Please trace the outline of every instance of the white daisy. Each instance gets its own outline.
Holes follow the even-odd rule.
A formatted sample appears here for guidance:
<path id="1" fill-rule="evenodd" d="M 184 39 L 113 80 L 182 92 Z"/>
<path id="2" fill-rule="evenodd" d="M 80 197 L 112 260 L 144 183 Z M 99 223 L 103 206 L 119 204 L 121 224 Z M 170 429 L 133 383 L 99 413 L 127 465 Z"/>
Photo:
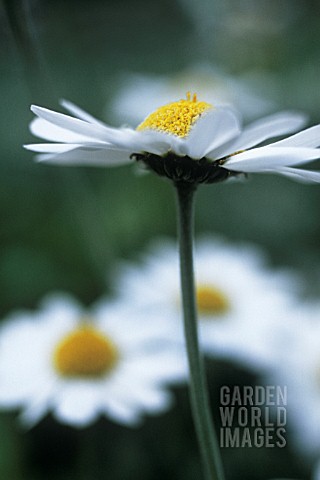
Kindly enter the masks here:
<path id="1" fill-rule="evenodd" d="M 183 380 L 188 375 L 183 355 L 177 347 L 170 346 L 159 340 L 164 337 L 163 327 L 148 317 L 144 322 L 132 312 L 119 306 L 103 302 L 88 314 L 73 299 L 66 296 L 57 296 L 46 300 L 39 312 L 14 314 L 3 325 L 0 332 L 0 407 L 5 408 L 18 408 L 22 410 L 21 419 L 26 426 L 33 426 L 50 412 L 61 422 L 76 427 L 86 427 L 103 414 L 119 424 L 130 426 L 138 425 L 143 414 L 157 414 L 169 409 L 172 399 L 171 394 L 164 388 L 166 383 Z"/>
<path id="2" fill-rule="evenodd" d="M 215 103 L 218 98 L 221 106 L 233 106 L 242 113 L 245 118 L 255 118 L 271 111 L 274 107 L 273 102 L 255 94 L 257 83 L 254 79 L 254 74 L 250 75 L 252 79 L 239 77 L 235 78 L 228 75 L 219 69 L 208 64 L 194 64 L 184 70 L 171 75 L 157 75 L 132 73 L 126 72 L 123 76 L 119 90 L 114 96 L 106 112 L 110 117 L 110 110 L 113 117 L 118 121 L 134 125 L 143 121 L 146 116 L 160 106 L 169 103 L 174 99 L 178 98 L 182 91 L 201 91 L 203 97 L 210 103 Z M 259 86 L 262 82 L 262 75 L 259 75 Z"/>
<path id="3" fill-rule="evenodd" d="M 238 114 L 229 108 L 223 107 L 215 107 L 188 94 L 187 99 L 174 102 L 159 108 L 145 119 L 135 130 L 127 127 L 119 128 L 109 127 L 69 102 L 63 101 L 63 106 L 76 117 L 72 117 L 37 106 L 30 107 L 37 117 L 31 124 L 32 134 L 55 143 L 26 144 L 27 149 L 40 153 L 38 160 L 64 165 L 88 165 L 113 166 L 138 162 L 162 176 L 166 176 L 176 182 L 212 183 L 245 173 L 257 172 L 264 173 L 275 173 L 305 182 L 320 182 L 320 172 L 311 171 L 295 168 L 320 157 L 320 125 L 309 128 L 285 139 L 262 146 L 257 146 L 270 138 L 298 131 L 305 122 L 304 116 L 297 113 L 284 112 L 272 115 L 257 121 L 243 128 Z"/>
<path id="4" fill-rule="evenodd" d="M 288 393 L 287 410 L 287 425 L 292 432 L 292 439 L 302 453 L 315 459 L 320 457 L 320 351 L 319 347 L 320 331 L 320 303 L 315 304 L 311 303 L 298 309 L 291 313 L 292 321 L 287 333 L 287 341 L 283 346 L 280 358 L 275 357 L 273 372 L 267 382 L 271 382 L 286 385 Z"/>
<path id="5" fill-rule="evenodd" d="M 296 276 L 289 272 L 272 270 L 266 266 L 266 258 L 260 250 L 252 246 L 234 246 L 222 240 L 214 239 L 198 240 L 195 256 L 196 293 L 199 319 L 200 343 L 204 352 L 210 355 L 236 359 L 256 368 L 272 366 L 274 359 L 272 348 L 276 351 L 286 339 L 285 334 L 288 317 L 285 313 L 294 301 L 293 293 L 297 288 Z M 149 250 L 149 254 L 144 257 L 141 265 L 123 264 L 122 268 L 118 267 L 117 292 L 123 302 L 149 312 L 150 317 L 158 316 L 165 329 L 172 329 L 172 340 L 184 342 L 181 317 L 178 255 L 175 244 L 163 241 Z M 277 328 L 272 329 L 270 324 Z"/>

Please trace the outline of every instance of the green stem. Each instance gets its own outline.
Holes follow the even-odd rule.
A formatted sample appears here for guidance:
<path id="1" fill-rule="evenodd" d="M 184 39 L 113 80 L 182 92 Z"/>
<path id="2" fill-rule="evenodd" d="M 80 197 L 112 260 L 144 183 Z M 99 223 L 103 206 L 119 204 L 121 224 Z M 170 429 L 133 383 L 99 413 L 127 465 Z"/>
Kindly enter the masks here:
<path id="1" fill-rule="evenodd" d="M 180 265 L 182 300 L 183 306 L 184 327 L 190 374 L 189 388 L 191 405 L 194 423 L 197 435 L 206 477 L 207 480 L 223 480 L 224 476 L 217 442 L 210 410 L 206 379 L 203 361 L 199 348 L 197 321 L 197 314 L 193 267 L 193 199 L 196 185 L 181 182 L 176 184 L 178 211 L 178 233 L 180 256 Z"/>

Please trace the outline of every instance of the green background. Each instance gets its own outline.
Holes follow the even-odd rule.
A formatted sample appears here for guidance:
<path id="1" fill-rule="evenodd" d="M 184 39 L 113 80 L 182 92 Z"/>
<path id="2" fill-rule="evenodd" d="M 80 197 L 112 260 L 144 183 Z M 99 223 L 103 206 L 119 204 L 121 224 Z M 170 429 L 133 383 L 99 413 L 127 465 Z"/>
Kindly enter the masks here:
<path id="1" fill-rule="evenodd" d="M 109 274 L 118 259 L 136 258 L 151 240 L 161 235 L 174 237 L 176 233 L 174 194 L 169 183 L 153 175 L 137 176 L 131 166 L 114 169 L 56 167 L 33 163 L 31 153 L 22 149 L 22 144 L 35 142 L 27 128 L 32 116 L 29 107 L 32 102 L 57 110 L 59 98 L 67 98 L 112 125 L 112 114 L 106 115 L 108 105 L 118 90 L 119 81 L 126 72 L 143 72 L 147 74 L 173 74 L 197 62 L 205 62 L 217 66 L 235 77 L 253 70 L 269 74 L 261 79 L 261 91 L 275 101 L 276 109 L 300 109 L 310 114 L 310 124 L 320 122 L 319 63 L 320 35 L 318 24 L 320 4 L 310 0 L 209 1 L 91 0 L 45 0 L 33 1 L 3 0 L 1 5 L 0 58 L 1 120 L 0 189 L 0 289 L 2 318 L 16 308 L 36 308 L 43 295 L 54 290 L 65 290 L 75 295 L 86 305 L 97 299 L 113 285 Z M 76 431 L 55 423 L 50 417 L 29 432 L 21 432 L 15 421 L 15 415 L 0 413 L 0 476 L 12 480 L 61 479 L 191 479 L 200 478 L 200 468 L 186 391 L 182 388 L 176 390 L 177 404 L 169 413 L 147 421 L 140 430 L 125 429 L 105 420 L 83 431 Z M 319 209 L 320 187 L 302 185 L 280 177 L 252 175 L 245 183 L 205 186 L 199 189 L 196 208 L 196 233 L 219 233 L 234 241 L 243 240 L 263 246 L 269 254 L 272 264 L 297 268 L 306 280 L 305 295 L 319 296 L 320 234 Z M 224 449 L 223 454 L 228 479 L 260 480 L 278 477 L 310 478 L 311 465 L 289 447 L 282 449 Z M 213 405 L 218 404 L 219 384 L 254 384 L 260 380 L 233 364 L 215 362 L 215 378 L 208 362 L 209 380 Z"/>

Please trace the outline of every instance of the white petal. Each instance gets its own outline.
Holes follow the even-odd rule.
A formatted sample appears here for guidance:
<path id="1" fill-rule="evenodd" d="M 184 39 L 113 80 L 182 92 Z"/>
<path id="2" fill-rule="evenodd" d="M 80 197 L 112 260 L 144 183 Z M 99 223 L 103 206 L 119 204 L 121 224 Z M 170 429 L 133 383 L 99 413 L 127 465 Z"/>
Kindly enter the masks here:
<path id="1" fill-rule="evenodd" d="M 52 383 L 47 379 L 46 383 L 43 383 L 41 387 L 34 391 L 32 397 L 30 397 L 26 403 L 25 407 L 20 415 L 19 419 L 24 426 L 30 428 L 40 421 L 50 410 L 50 405 L 56 386 L 54 383 Z"/>
<path id="2" fill-rule="evenodd" d="M 320 146 L 320 125 L 316 125 L 287 138 L 279 141 L 272 144 L 272 146 L 280 147 L 302 147 L 315 148 Z"/>
<path id="3" fill-rule="evenodd" d="M 320 157 L 320 149 L 304 148 L 297 148 L 291 147 L 284 148 L 267 146 L 246 151 L 230 157 L 223 166 L 229 170 L 243 172 L 256 172 L 268 169 L 291 165 L 301 164 Z"/>
<path id="4" fill-rule="evenodd" d="M 68 100 L 63 99 L 59 102 L 64 108 L 76 117 L 87 122 L 104 126 L 104 123 L 94 117 L 88 113 L 83 110 L 79 107 Z"/>
<path id="5" fill-rule="evenodd" d="M 24 427 L 27 428 L 31 428 L 37 424 L 48 412 L 49 410 L 48 405 L 44 404 L 35 404 L 37 405 L 33 405 L 29 406 L 21 412 L 19 416 L 19 420 Z"/>
<path id="6" fill-rule="evenodd" d="M 144 403 L 143 407 L 150 413 L 155 414 L 162 411 L 167 410 L 172 406 L 173 402 L 173 397 L 170 392 L 165 391 L 160 389 L 150 388 L 146 388 L 143 393 L 143 403 Z"/>
<path id="7" fill-rule="evenodd" d="M 57 323 L 59 317 L 69 328 L 69 321 L 73 322 L 72 323 L 80 318 L 83 314 L 83 307 L 74 297 L 69 294 L 62 292 L 57 291 L 46 295 L 41 302 L 41 309 L 44 319 L 46 314 L 51 317 L 54 316 L 55 318 L 55 323 Z"/>
<path id="8" fill-rule="evenodd" d="M 240 125 L 238 119 L 232 110 L 225 108 L 215 108 L 205 113 L 204 113 L 194 126 L 183 144 L 184 146 L 180 152 L 195 159 L 199 159 L 205 156 L 214 149 L 218 147 L 236 136 L 240 133 Z"/>
<path id="9" fill-rule="evenodd" d="M 63 143 L 39 143 L 37 144 L 28 144 L 23 146 L 25 149 L 36 152 L 43 153 L 61 153 L 66 152 L 73 149 L 81 147 L 81 145 L 79 144 Z"/>
<path id="10" fill-rule="evenodd" d="M 133 162 L 130 158 L 128 151 L 109 148 L 89 148 L 85 147 L 76 148 L 59 154 L 44 154 L 36 156 L 36 160 L 40 162 L 45 162 L 65 166 L 95 166 L 110 167 L 128 164 Z"/>
<path id="11" fill-rule="evenodd" d="M 121 135 L 121 131 L 119 130 L 100 125 L 89 123 L 79 119 L 37 106 L 33 105 L 31 107 L 32 112 L 41 118 L 61 128 L 68 130 L 72 132 L 105 142 L 112 141 Z"/>
<path id="12" fill-rule="evenodd" d="M 126 371 L 131 376 L 137 375 L 139 377 L 158 384 L 168 383 L 186 380 L 189 373 L 188 366 L 184 350 L 176 348 L 176 351 L 167 349 L 166 351 L 162 346 L 162 350 L 157 353 L 145 354 L 144 357 L 138 357 L 130 360 L 126 366 Z"/>
<path id="13" fill-rule="evenodd" d="M 139 378 L 137 377 L 131 383 L 130 388 L 130 392 L 127 392 L 128 400 L 132 405 L 138 407 L 143 411 L 154 414 L 167 409 L 172 405 L 172 397 L 171 393 L 164 390 L 154 385 L 151 385 L 139 383 Z"/>
<path id="14" fill-rule="evenodd" d="M 40 138 L 51 141 L 56 142 L 79 143 L 83 143 L 92 142 L 92 138 L 87 136 L 77 134 L 69 131 L 63 128 L 57 126 L 47 121 L 42 118 L 35 118 L 30 124 L 29 128 L 32 134 Z"/>
<path id="15" fill-rule="evenodd" d="M 266 172 L 275 173 L 283 175 L 293 179 L 302 183 L 310 184 L 311 183 L 320 183 L 320 172 L 314 171 L 303 170 L 294 168 L 286 167 L 282 167 L 277 169 L 271 170 L 266 170 Z"/>
<path id="16" fill-rule="evenodd" d="M 78 385 L 74 381 L 74 384 L 70 384 L 59 392 L 57 399 L 57 404 L 54 413 L 55 415 L 61 422 L 75 426 L 82 427 L 94 422 L 99 413 L 98 409 L 99 397 L 98 398 L 99 392 L 95 391 L 94 386 L 90 386 L 84 382 Z"/>
<path id="17" fill-rule="evenodd" d="M 239 136 L 239 137 L 214 152 L 215 159 L 220 158 L 237 151 L 246 149 L 259 144 L 269 138 L 293 132 L 302 127 L 306 123 L 306 118 L 303 114 L 290 112 L 281 112 L 261 119 L 247 126 Z"/>
<path id="18" fill-rule="evenodd" d="M 171 149 L 174 142 L 174 136 L 159 131 L 153 130 L 138 131 L 127 129 L 127 141 L 122 142 L 123 147 L 127 147 L 133 153 L 145 152 L 152 153 L 156 155 L 161 155 L 168 152 Z"/>
<path id="19" fill-rule="evenodd" d="M 107 398 L 107 396 L 105 400 L 106 405 L 102 407 L 108 417 L 121 424 L 126 426 L 130 426 L 134 427 L 139 425 L 141 422 L 141 417 L 139 412 L 137 408 L 133 408 L 133 406 L 129 405 L 121 399 L 115 399 L 111 397 Z"/>

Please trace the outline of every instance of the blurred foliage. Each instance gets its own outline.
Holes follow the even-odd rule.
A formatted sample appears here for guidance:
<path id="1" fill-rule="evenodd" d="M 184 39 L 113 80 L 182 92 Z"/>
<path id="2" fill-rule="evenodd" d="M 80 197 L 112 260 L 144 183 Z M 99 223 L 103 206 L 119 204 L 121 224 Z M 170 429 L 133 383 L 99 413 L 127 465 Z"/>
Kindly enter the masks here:
<path id="1" fill-rule="evenodd" d="M 3 317 L 12 309 L 36 306 L 43 295 L 52 290 L 66 290 L 75 294 L 86 304 L 98 298 L 113 283 L 110 274 L 118 258 L 135 258 L 150 240 L 159 235 L 175 236 L 175 214 L 174 195 L 170 184 L 151 175 L 137 175 L 134 168 L 124 167 L 114 170 L 54 167 L 32 163 L 31 153 L 22 150 L 22 144 L 34 141 L 28 130 L 30 102 L 57 109 L 59 98 L 68 98 L 100 118 L 117 89 L 119 79 L 125 72 L 172 73 L 200 60 L 217 65 L 228 73 L 267 72 L 266 81 L 261 77 L 261 92 L 270 92 L 280 108 L 304 109 L 315 123 L 320 121 L 319 72 L 319 3 L 311 0 L 228 1 L 192 0 L 160 1 L 134 0 L 54 0 L 2 0 L 0 15 L 0 80 L 2 107 L 1 111 L 0 268 L 1 313 Z M 132 431 L 112 424 L 105 420 L 85 431 L 74 431 L 47 419 L 29 432 L 21 432 L 10 415 L 1 414 L 0 477 L 16 480 L 109 478 L 113 480 L 140 479 L 199 479 L 198 456 L 185 389 L 177 390 L 177 406 L 166 415 L 148 420 L 142 429 Z M 196 228 L 198 233 L 219 233 L 231 239 L 255 242 L 265 247 L 274 265 L 287 265 L 303 272 L 308 282 L 307 294 L 319 295 L 319 188 L 295 183 L 278 177 L 256 175 L 244 183 L 203 187 L 198 191 Z M 277 476 L 307 478 L 311 468 L 287 448 L 278 451 L 231 449 L 223 451 L 228 479 L 262 480 Z M 246 372 L 217 362 L 209 372 L 214 409 L 219 384 L 250 384 L 256 381 Z M 112 123 L 112 115 L 104 119 Z"/>

